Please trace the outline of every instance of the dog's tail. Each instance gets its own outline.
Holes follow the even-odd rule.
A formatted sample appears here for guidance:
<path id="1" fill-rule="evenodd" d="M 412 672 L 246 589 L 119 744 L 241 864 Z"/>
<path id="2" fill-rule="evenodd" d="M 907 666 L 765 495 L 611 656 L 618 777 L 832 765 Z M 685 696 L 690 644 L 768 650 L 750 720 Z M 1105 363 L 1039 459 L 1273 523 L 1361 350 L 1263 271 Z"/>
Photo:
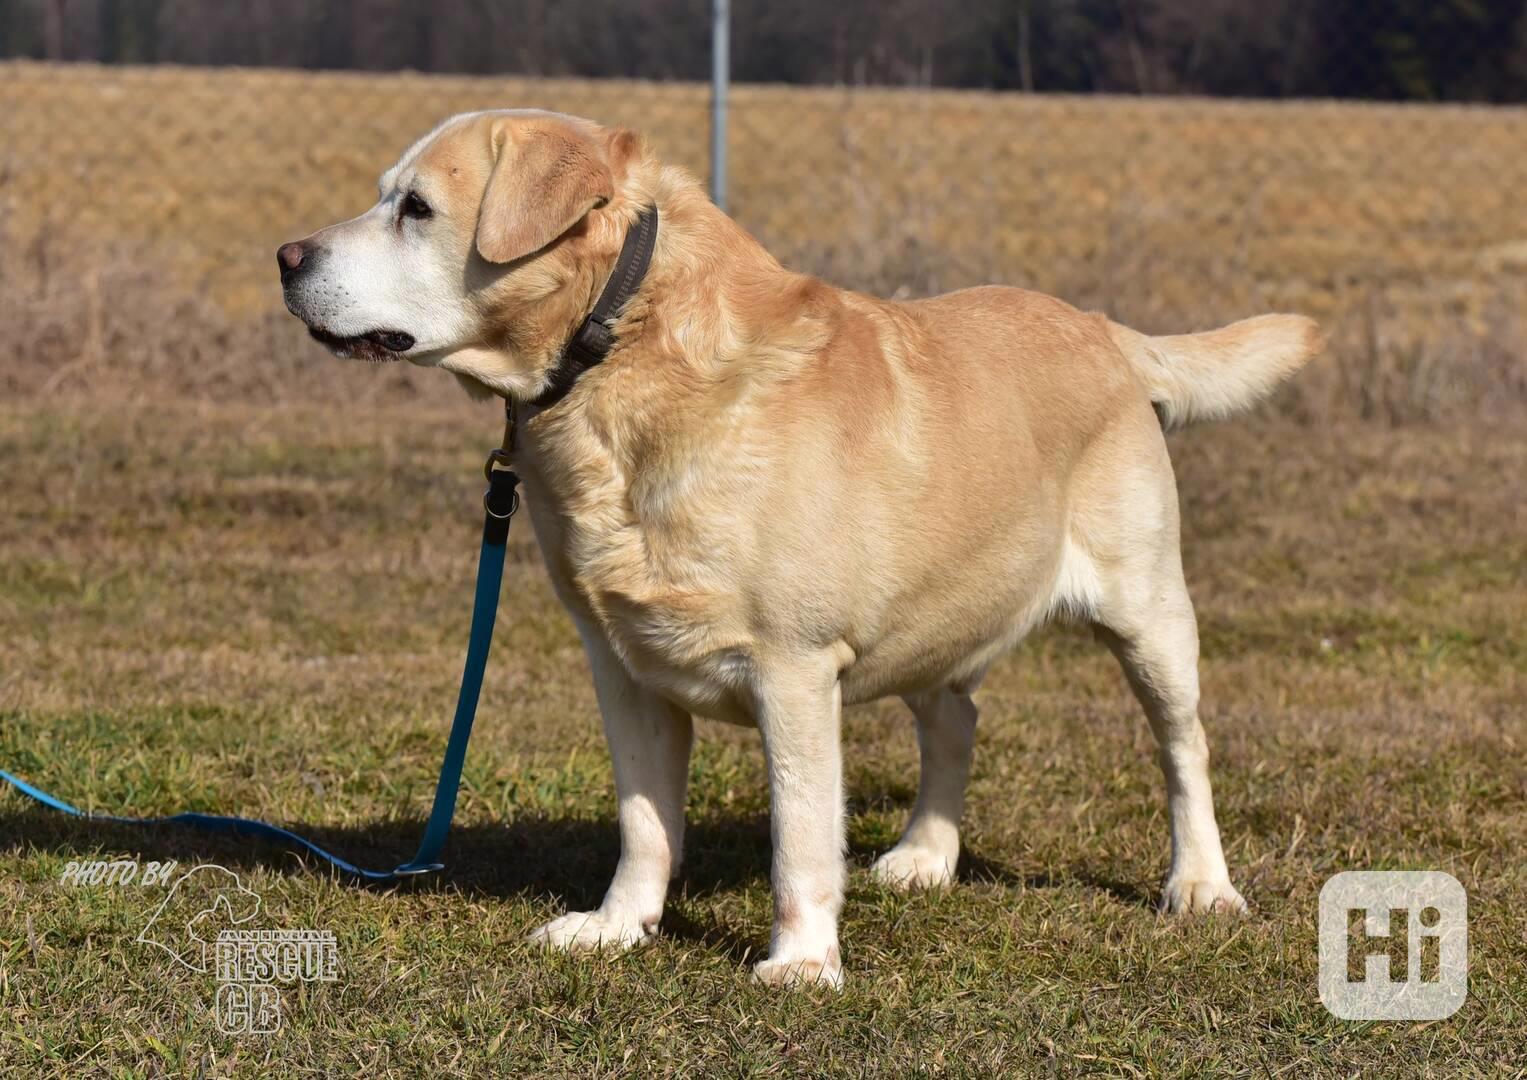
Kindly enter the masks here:
<path id="1" fill-rule="evenodd" d="M 1315 321 L 1301 316 L 1276 314 L 1247 319 L 1217 330 L 1197 334 L 1150 337 L 1110 321 L 1108 325 L 1113 340 L 1143 378 L 1165 428 L 1175 428 L 1194 422 L 1224 418 L 1248 409 L 1319 353 L 1324 348 L 1324 338 Z"/>

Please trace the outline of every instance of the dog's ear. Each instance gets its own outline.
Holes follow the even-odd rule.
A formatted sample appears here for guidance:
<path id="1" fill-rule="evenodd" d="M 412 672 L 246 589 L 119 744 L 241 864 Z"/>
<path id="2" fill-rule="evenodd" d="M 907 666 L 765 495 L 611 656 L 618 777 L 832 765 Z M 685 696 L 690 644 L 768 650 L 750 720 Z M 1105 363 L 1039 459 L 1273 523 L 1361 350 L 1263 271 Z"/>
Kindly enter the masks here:
<path id="1" fill-rule="evenodd" d="M 613 178 L 600 146 L 573 129 L 537 128 L 513 138 L 501 127 L 493 136 L 495 159 L 480 207 L 475 240 L 478 253 L 486 260 L 500 265 L 539 251 L 580 222 L 589 211 L 607 203 L 613 194 Z"/>

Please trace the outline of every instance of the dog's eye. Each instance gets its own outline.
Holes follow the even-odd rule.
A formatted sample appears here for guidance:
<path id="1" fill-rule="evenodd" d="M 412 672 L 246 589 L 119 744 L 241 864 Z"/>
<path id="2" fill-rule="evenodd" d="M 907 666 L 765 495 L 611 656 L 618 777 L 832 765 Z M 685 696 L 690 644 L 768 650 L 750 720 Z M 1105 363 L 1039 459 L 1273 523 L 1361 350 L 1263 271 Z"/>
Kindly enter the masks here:
<path id="1" fill-rule="evenodd" d="M 432 216 L 433 210 L 426 201 L 415 192 L 410 191 L 403 199 L 400 212 L 403 218 L 427 219 Z"/>

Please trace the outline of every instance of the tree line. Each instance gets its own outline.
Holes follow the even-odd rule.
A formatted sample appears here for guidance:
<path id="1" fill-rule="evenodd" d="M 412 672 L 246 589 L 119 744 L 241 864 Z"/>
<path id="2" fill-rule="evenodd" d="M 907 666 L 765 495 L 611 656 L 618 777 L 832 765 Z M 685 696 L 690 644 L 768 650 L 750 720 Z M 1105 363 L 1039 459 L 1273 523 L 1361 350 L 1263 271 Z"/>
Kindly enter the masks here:
<path id="1" fill-rule="evenodd" d="M 732 0 L 732 70 L 735 81 L 969 87 L 1004 90 L 1502 102 L 1527 102 L 1527 0 Z M 0 0 L 0 56 L 112 63 L 167 63 L 691 80 L 709 77 L 711 0 Z"/>

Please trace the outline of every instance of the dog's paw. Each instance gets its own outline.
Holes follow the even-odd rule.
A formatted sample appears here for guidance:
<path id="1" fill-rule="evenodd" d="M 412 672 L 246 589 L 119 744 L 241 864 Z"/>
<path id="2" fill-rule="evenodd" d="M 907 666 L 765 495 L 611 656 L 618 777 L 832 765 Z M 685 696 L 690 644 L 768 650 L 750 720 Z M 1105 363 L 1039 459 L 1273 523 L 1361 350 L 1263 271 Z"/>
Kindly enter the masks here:
<path id="1" fill-rule="evenodd" d="M 777 957 L 773 956 L 755 965 L 752 976 L 753 982 L 772 987 L 788 987 L 818 985 L 825 985 L 835 989 L 841 989 L 843 980 L 840 953 L 837 945 L 832 945 L 823 956 L 812 957 L 784 955 Z"/>
<path id="2" fill-rule="evenodd" d="M 898 844 L 879 858 L 872 866 L 871 873 L 876 880 L 889 887 L 905 891 L 946 886 L 954 881 L 956 856 L 952 858 L 944 853 L 928 849 Z"/>
<path id="3" fill-rule="evenodd" d="M 655 923 L 649 930 L 639 919 L 607 915 L 598 910 L 590 912 L 571 912 L 549 922 L 533 931 L 526 939 L 531 943 L 569 951 L 608 949 L 620 951 L 651 941 L 656 935 Z"/>
<path id="4" fill-rule="evenodd" d="M 1235 914 L 1246 912 L 1247 903 L 1227 878 L 1211 879 L 1197 879 L 1169 877 L 1163 887 L 1159 908 L 1164 913 L 1179 915 L 1206 913 Z"/>

